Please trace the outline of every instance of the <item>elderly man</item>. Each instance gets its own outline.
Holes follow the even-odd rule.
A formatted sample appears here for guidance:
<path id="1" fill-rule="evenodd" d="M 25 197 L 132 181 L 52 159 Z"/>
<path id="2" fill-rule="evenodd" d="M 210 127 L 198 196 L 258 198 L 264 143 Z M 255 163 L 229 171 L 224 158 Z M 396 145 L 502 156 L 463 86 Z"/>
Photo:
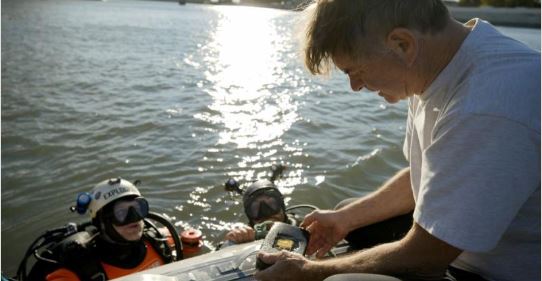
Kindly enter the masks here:
<path id="1" fill-rule="evenodd" d="M 452 19 L 441 0 L 319 0 L 309 8 L 311 14 L 306 32 L 305 63 L 313 74 L 325 73 L 334 65 L 348 76 L 353 90 L 358 91 L 364 88 L 373 91 L 390 103 L 408 99 L 408 115 L 406 135 L 403 149 L 410 166 L 402 170 L 375 192 L 334 211 L 316 211 L 307 216 L 302 224 L 312 233 L 307 253 L 321 257 L 340 240 L 355 233 L 357 229 L 413 212 L 413 223 L 407 234 L 399 240 L 380 244 L 344 257 L 313 261 L 287 252 L 258 255 L 263 261 L 274 265 L 256 275 L 257 280 L 360 280 L 426 280 L 540 280 L 540 53 L 500 33 L 488 23 L 478 19 L 462 24 Z M 342 273 L 366 273 L 351 275 L 336 275 Z"/>

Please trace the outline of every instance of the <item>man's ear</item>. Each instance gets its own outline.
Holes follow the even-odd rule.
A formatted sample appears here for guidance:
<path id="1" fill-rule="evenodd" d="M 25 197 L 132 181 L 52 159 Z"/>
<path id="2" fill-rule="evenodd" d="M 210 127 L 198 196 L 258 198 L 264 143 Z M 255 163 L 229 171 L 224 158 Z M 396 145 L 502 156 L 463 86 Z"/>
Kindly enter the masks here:
<path id="1" fill-rule="evenodd" d="M 405 28 L 394 28 L 387 36 L 385 42 L 386 46 L 390 49 L 405 62 L 408 66 L 412 66 L 418 54 L 418 39 L 414 33 L 410 30 Z"/>

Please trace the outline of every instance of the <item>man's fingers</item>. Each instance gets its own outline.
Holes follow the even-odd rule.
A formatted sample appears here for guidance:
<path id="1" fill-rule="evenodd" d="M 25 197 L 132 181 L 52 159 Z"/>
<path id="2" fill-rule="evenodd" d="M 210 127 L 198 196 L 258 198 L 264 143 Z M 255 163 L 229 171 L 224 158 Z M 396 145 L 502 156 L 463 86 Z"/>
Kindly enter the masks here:
<path id="1" fill-rule="evenodd" d="M 260 280 L 264 281 L 271 280 L 275 280 L 269 277 L 277 276 L 277 269 L 274 265 L 281 260 L 285 260 L 289 257 L 290 253 L 284 250 L 283 251 L 271 253 L 259 252 L 257 256 L 262 262 L 272 265 L 264 270 L 257 272 L 254 276 L 256 280 Z"/>
<path id="2" fill-rule="evenodd" d="M 267 268 L 266 269 L 261 271 L 257 271 L 254 275 L 254 277 L 256 280 L 263 281 L 273 280 L 277 278 L 272 278 L 275 277 L 277 274 L 275 268 L 272 266 Z"/>
<path id="3" fill-rule="evenodd" d="M 317 211 L 314 211 L 306 215 L 304 219 L 300 225 L 301 228 L 306 228 L 312 224 L 315 220 L 316 215 Z"/>
<path id="4" fill-rule="evenodd" d="M 319 249 L 316 255 L 317 258 L 321 258 L 325 256 L 325 254 L 329 252 L 331 250 L 332 246 L 328 246 L 326 245 Z"/>
<path id="5" fill-rule="evenodd" d="M 323 239 L 320 235 L 316 234 L 312 236 L 311 237 L 307 246 L 306 253 L 309 256 L 315 253 L 321 248 L 325 245 L 325 239 Z"/>
<path id="6" fill-rule="evenodd" d="M 262 261 L 267 264 L 274 264 L 276 261 L 287 258 L 286 257 L 286 253 L 284 251 L 272 253 L 259 252 L 257 257 Z"/>
<path id="7" fill-rule="evenodd" d="M 310 239 L 306 249 L 306 255 L 310 256 L 316 252 L 317 252 L 319 245 L 319 239 L 318 241 L 317 237 L 311 237 L 311 239 Z"/>
<path id="8" fill-rule="evenodd" d="M 313 255 L 316 251 L 317 249 L 313 247 L 307 247 L 306 251 L 306 255 L 309 256 Z"/>

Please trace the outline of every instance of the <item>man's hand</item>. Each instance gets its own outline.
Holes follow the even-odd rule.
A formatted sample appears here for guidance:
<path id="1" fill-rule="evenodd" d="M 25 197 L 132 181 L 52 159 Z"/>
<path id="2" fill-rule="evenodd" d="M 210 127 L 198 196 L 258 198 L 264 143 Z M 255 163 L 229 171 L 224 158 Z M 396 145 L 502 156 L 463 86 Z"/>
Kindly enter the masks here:
<path id="1" fill-rule="evenodd" d="M 225 235 L 225 240 L 229 240 L 237 244 L 254 241 L 255 239 L 255 233 L 254 229 L 249 226 L 241 224 L 242 225 L 237 225 Z"/>
<path id="2" fill-rule="evenodd" d="M 312 263 L 301 255 L 283 250 L 283 251 L 271 254 L 260 252 L 257 257 L 265 263 L 274 265 L 262 271 L 257 272 L 254 276 L 257 280 L 266 281 L 310 280 L 316 280 L 311 278 L 309 273 L 306 269 L 306 263 Z"/>
<path id="3" fill-rule="evenodd" d="M 322 257 L 348 234 L 349 230 L 345 222 L 345 218 L 337 211 L 331 211 L 319 210 L 313 212 L 306 216 L 300 226 L 308 230 L 311 234 L 308 246 L 305 254 L 309 256 L 315 253 L 318 258 Z"/>

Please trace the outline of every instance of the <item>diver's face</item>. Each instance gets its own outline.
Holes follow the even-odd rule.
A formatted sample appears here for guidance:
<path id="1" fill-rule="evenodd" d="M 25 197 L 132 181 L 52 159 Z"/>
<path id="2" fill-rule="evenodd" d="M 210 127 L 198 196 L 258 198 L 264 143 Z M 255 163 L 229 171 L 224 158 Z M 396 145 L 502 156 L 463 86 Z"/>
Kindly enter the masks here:
<path id="1" fill-rule="evenodd" d="M 143 220 L 141 220 L 136 222 L 121 226 L 118 226 L 113 224 L 113 227 L 118 234 L 128 241 L 136 241 L 140 240 L 143 234 L 144 223 Z"/>
<path id="2" fill-rule="evenodd" d="M 254 224 L 258 224 L 263 222 L 266 221 L 272 221 L 283 222 L 285 219 L 285 215 L 282 211 L 271 216 L 259 219 L 257 219 L 253 220 Z"/>

